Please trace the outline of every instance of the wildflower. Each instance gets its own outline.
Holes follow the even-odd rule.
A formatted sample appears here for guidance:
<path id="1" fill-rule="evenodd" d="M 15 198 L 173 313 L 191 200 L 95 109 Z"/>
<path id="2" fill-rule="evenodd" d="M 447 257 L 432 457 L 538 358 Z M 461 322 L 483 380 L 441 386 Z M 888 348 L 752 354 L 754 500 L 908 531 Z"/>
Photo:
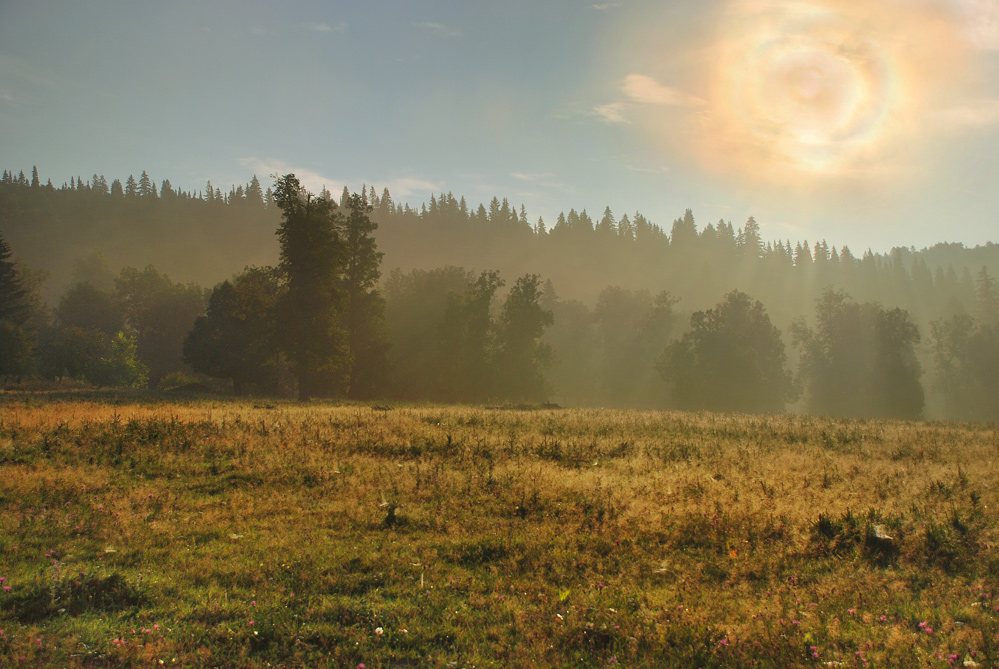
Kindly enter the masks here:
<path id="1" fill-rule="evenodd" d="M 11 590 L 11 586 L 9 585 L 5 585 L 4 584 L 3 589 L 5 592 L 9 592 Z"/>
<path id="2" fill-rule="evenodd" d="M 926 628 L 928 624 L 926 621 L 924 621 L 919 623 L 919 628 Z"/>
<path id="3" fill-rule="evenodd" d="M 250 620 L 248 624 L 250 625 L 248 626 L 252 626 L 254 625 L 254 621 L 252 620 Z"/>
<path id="4" fill-rule="evenodd" d="M 855 615 L 856 611 L 855 609 L 851 608 L 852 609 L 848 609 L 847 612 L 850 615 Z"/>
<path id="5" fill-rule="evenodd" d="M 384 632 L 384 631 L 382 627 L 379 627 L 375 628 L 375 634 L 378 636 L 382 636 Z"/>
<path id="6" fill-rule="evenodd" d="M 796 620 L 792 620 L 792 625 L 797 626 L 801 625 L 800 624 L 800 621 Z"/>
<path id="7" fill-rule="evenodd" d="M 886 622 L 887 620 L 887 616 L 883 614 L 879 617 L 880 622 Z"/>

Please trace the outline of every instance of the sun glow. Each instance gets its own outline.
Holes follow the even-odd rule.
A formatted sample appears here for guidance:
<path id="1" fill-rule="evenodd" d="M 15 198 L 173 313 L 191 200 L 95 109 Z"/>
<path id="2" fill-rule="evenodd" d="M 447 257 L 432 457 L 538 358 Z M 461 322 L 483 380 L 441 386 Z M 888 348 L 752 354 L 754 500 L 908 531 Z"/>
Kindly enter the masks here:
<path id="1" fill-rule="evenodd" d="M 885 0 L 874 2 L 736 0 L 726 10 L 716 42 L 710 50 L 710 86 L 701 120 L 705 134 L 697 150 L 709 166 L 746 172 L 759 177 L 784 180 L 794 176 L 849 175 L 887 167 L 886 160 L 918 130 L 937 88 L 949 73 L 960 69 L 960 33 L 955 23 L 925 3 L 908 0 Z"/>

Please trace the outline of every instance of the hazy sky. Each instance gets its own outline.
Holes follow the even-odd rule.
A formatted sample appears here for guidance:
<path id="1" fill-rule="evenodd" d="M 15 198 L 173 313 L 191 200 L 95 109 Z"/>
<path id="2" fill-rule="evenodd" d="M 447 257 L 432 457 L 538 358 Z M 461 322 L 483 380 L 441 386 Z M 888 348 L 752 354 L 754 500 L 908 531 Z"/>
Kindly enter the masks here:
<path id="1" fill-rule="evenodd" d="M 314 190 L 388 186 L 395 199 L 418 206 L 434 192 L 450 191 L 476 205 L 498 195 L 551 225 L 560 210 L 585 208 L 598 218 L 607 204 L 617 216 L 638 210 L 666 228 L 690 206 L 700 226 L 723 218 L 738 226 L 754 214 L 766 238 L 821 239 L 859 251 L 949 241 L 977 244 L 997 239 L 999 139 L 999 0 L 704 0 L 588 2 L 566 0 L 298 2 L 176 2 L 0 0 L 0 167 L 28 172 L 34 165 L 57 186 L 79 174 L 122 178 L 147 170 L 157 184 L 164 178 L 185 189 L 201 189 L 208 179 L 222 187 L 293 170 Z"/>

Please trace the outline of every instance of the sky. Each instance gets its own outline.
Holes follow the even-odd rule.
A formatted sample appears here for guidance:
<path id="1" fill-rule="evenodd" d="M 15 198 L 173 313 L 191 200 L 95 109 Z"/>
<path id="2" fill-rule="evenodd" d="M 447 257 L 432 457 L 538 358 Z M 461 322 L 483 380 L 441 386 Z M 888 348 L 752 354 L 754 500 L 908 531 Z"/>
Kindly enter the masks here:
<path id="1" fill-rule="evenodd" d="M 616 217 L 639 212 L 667 229 L 690 207 L 700 227 L 723 218 L 738 227 L 754 215 L 766 239 L 824 240 L 859 252 L 955 241 L 971 246 L 997 240 L 999 141 L 999 0 L 620 0 L 596 3 L 570 0 L 377 0 L 338 2 L 0 0 L 0 168 L 29 172 L 33 165 L 57 186 L 77 175 L 121 178 L 142 173 L 186 190 L 246 183 L 255 173 L 266 185 L 274 174 L 295 173 L 313 191 L 388 187 L 394 199 L 417 207 L 434 193 L 451 192 L 476 206 L 498 195 L 552 226 L 560 211 L 585 209 L 597 219 L 608 205 Z"/>

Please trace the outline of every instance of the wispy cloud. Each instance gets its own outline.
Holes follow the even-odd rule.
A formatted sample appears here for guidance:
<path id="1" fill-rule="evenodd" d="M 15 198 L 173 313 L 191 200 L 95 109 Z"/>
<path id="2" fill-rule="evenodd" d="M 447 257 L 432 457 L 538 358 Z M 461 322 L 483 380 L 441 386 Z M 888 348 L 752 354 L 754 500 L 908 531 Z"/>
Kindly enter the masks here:
<path id="1" fill-rule="evenodd" d="M 621 2 L 604 2 L 606 3 L 594 4 L 592 5 L 594 9 L 601 11 L 605 11 L 622 6 L 625 3 Z"/>
<path id="2" fill-rule="evenodd" d="M 678 89 L 663 85 L 651 77 L 640 74 L 634 73 L 627 76 L 621 84 L 621 90 L 627 97 L 636 102 L 667 106 L 697 106 L 707 104 L 704 100 L 688 94 Z"/>
<path id="3" fill-rule="evenodd" d="M 29 104 L 33 101 L 29 98 L 19 95 L 10 89 L 2 88 L 0 91 L 0 101 L 8 105 Z"/>
<path id="4" fill-rule="evenodd" d="M 935 120 L 946 129 L 977 128 L 999 124 L 999 100 L 979 100 L 940 110 L 935 115 Z"/>
<path id="5" fill-rule="evenodd" d="M 555 176 L 555 174 L 550 172 L 540 173 L 531 173 L 515 172 L 510 174 L 510 176 L 518 180 L 531 181 L 536 181 L 550 178 Z"/>
<path id="6" fill-rule="evenodd" d="M 411 195 L 432 193 L 444 189 L 441 184 L 427 180 L 410 177 L 403 177 L 391 180 L 386 185 L 394 199 Z"/>
<path id="7" fill-rule="evenodd" d="M 332 26 L 324 22 L 318 23 L 314 22 L 309 25 L 309 29 L 316 32 L 327 33 L 342 33 L 346 31 L 348 25 L 344 22 L 340 22 Z"/>
<path id="8" fill-rule="evenodd" d="M 963 24 L 963 31 L 966 39 L 973 47 L 984 50 L 999 50 L 999 0 L 938 0 L 943 4 L 950 7 L 950 9 L 957 12 L 959 19 Z"/>
<path id="9" fill-rule="evenodd" d="M 432 32 L 439 35 L 450 37 L 459 37 L 463 36 L 463 32 L 459 28 L 434 22 L 415 22 L 412 26 Z"/>
<path id="10" fill-rule="evenodd" d="M 644 167 L 632 165 L 628 165 L 627 168 L 631 171 L 643 173 L 657 174 L 661 174 L 669 172 L 670 168 L 666 166 L 656 167 Z"/>
<path id="11" fill-rule="evenodd" d="M 295 175 L 306 189 L 317 194 L 325 187 L 334 193 L 343 188 L 345 180 L 328 176 L 307 168 L 292 165 L 282 160 L 270 158 L 245 157 L 237 160 L 237 164 L 244 168 L 251 169 L 260 177 L 282 176 L 290 173 Z"/>
<path id="12" fill-rule="evenodd" d="M 630 123 L 630 120 L 625 116 L 625 112 L 629 107 L 628 103 L 618 102 L 595 106 L 592 112 L 607 123 Z"/>
<path id="13" fill-rule="evenodd" d="M 345 186 L 352 192 L 359 192 L 364 184 L 374 186 L 378 192 L 387 187 L 393 197 L 397 199 L 413 195 L 426 195 L 444 189 L 440 183 L 411 176 L 398 177 L 387 181 L 359 178 L 345 178 L 327 175 L 315 170 L 291 164 L 283 160 L 271 158 L 246 157 L 237 159 L 237 164 L 241 167 L 252 170 L 260 177 L 282 176 L 291 173 L 297 177 L 305 188 L 314 193 L 318 193 L 325 187 L 337 197 Z"/>

